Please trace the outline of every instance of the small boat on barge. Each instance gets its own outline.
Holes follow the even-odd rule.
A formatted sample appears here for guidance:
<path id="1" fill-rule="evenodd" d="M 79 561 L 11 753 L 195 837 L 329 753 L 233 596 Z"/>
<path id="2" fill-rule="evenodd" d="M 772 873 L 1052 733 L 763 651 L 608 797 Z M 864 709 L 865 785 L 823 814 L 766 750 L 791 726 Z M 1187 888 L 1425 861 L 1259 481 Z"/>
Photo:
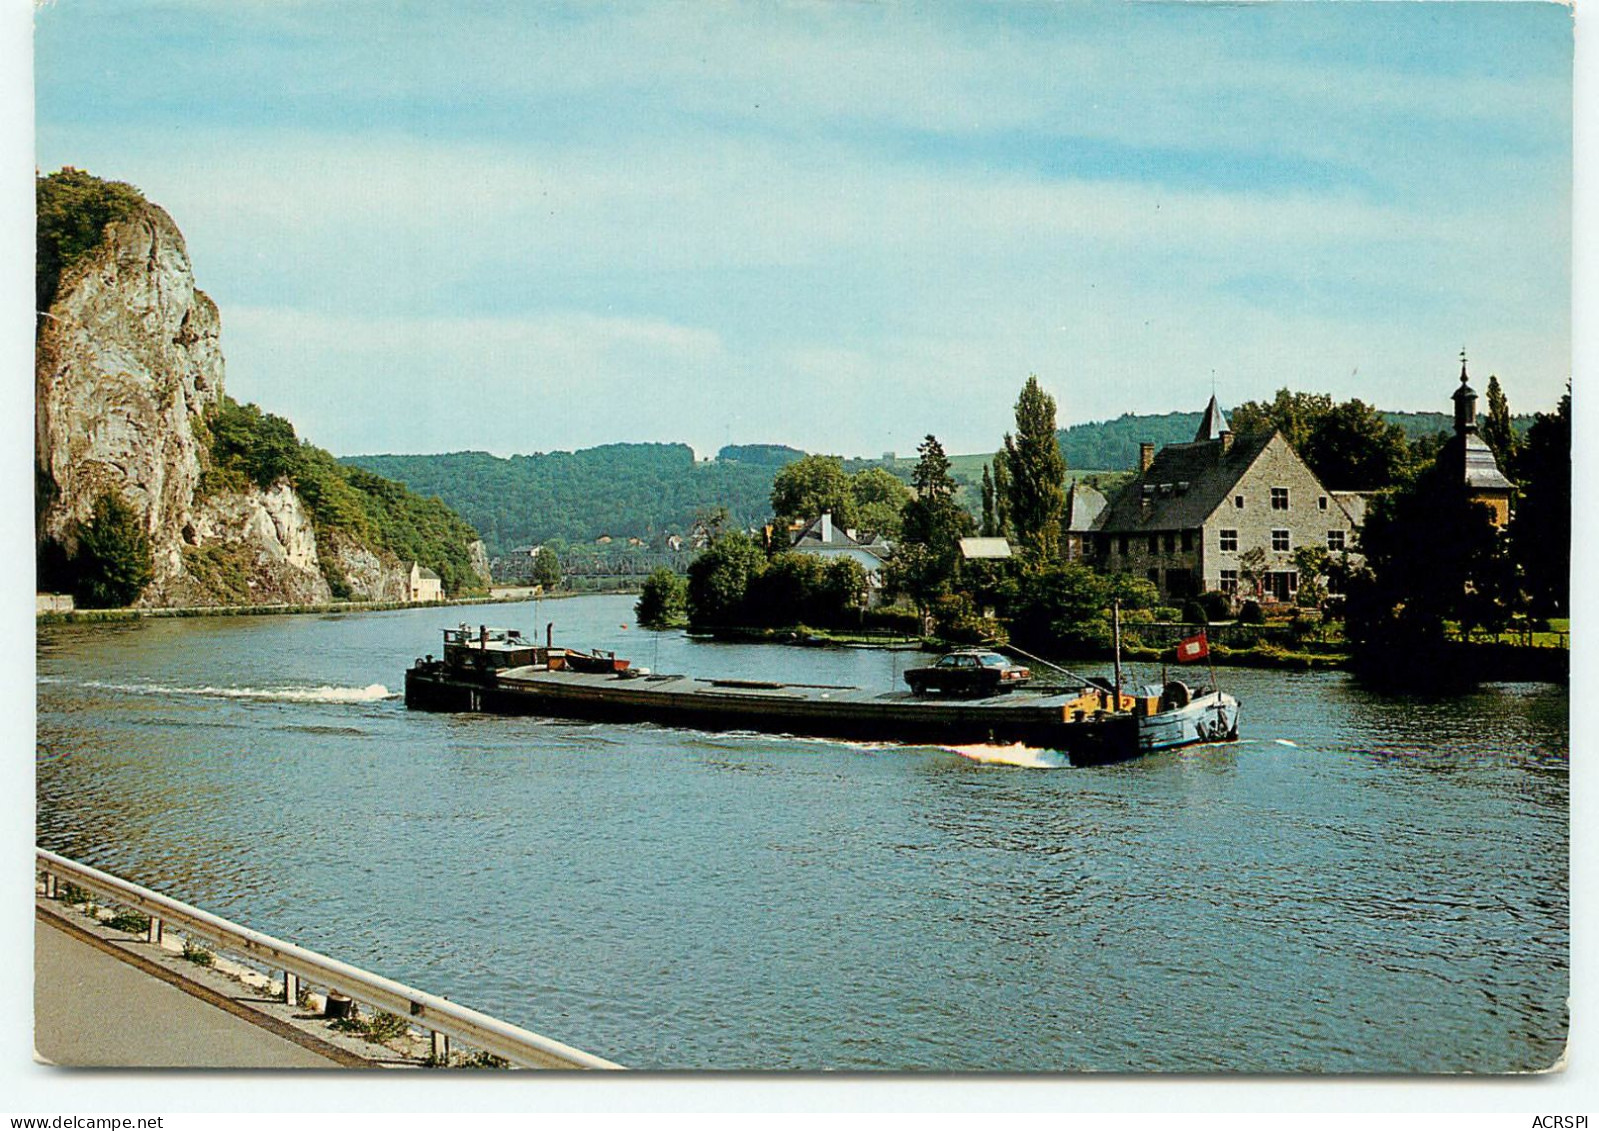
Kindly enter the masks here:
<path id="1" fill-rule="evenodd" d="M 1069 690 L 1020 690 L 973 699 L 924 698 L 907 691 L 874 692 L 860 687 L 737 679 L 701 679 L 634 668 L 614 654 L 572 651 L 527 639 L 514 630 L 464 627 L 444 630 L 444 657 L 419 659 L 405 675 L 405 705 L 420 710 L 559 717 L 599 722 L 641 722 L 714 731 L 741 730 L 781 734 L 932 745 L 1019 744 L 1062 752 L 1075 766 L 1116 763 L 1158 750 L 1237 738 L 1238 701 L 1214 688 L 1200 692 L 1177 680 L 1128 692 L 1109 680 L 1093 679 Z"/>

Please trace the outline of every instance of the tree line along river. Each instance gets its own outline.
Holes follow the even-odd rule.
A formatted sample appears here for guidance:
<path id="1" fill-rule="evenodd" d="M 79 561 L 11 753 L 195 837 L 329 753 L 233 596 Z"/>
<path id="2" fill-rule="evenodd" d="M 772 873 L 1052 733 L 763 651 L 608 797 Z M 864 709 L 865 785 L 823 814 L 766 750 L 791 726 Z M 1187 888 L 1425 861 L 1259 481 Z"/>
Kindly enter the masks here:
<path id="1" fill-rule="evenodd" d="M 661 672 L 898 687 L 914 653 L 706 643 L 635 628 L 630 598 L 601 596 L 499 607 L 40 627 L 38 642 L 38 843 L 226 916 L 638 1068 L 1004 1071 L 1503 1072 L 1546 1068 L 1562 1054 L 1569 1020 L 1568 692 L 1550 684 L 1493 684 L 1449 698 L 1364 686 L 1345 673 L 1218 672 L 1243 705 L 1242 739 L 1088 771 L 1065 768 L 1047 752 L 900 746 L 408 712 L 398 697 L 406 667 L 463 617 L 608 649 Z"/>

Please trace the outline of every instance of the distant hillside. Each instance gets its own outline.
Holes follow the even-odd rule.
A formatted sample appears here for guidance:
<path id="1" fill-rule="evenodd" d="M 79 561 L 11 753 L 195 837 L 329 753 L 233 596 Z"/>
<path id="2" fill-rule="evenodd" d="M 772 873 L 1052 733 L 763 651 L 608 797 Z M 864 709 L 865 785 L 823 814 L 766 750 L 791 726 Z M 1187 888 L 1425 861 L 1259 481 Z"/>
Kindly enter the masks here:
<path id="1" fill-rule="evenodd" d="M 347 457 L 342 462 L 403 483 L 416 493 L 439 497 L 480 531 L 493 557 L 517 548 L 557 540 L 573 543 L 591 542 L 604 535 L 620 541 L 633 536 L 654 544 L 667 534 L 688 534 L 698 515 L 725 506 L 734 526 L 758 524 L 768 516 L 772 479 L 782 463 L 766 446 L 759 446 L 764 458 L 720 459 L 696 463 L 692 449 L 684 444 L 615 444 L 572 452 L 551 452 L 502 458 L 481 451 L 436 455 L 374 455 Z"/>
<path id="2" fill-rule="evenodd" d="M 340 461 L 400 482 L 421 495 L 439 497 L 482 534 L 492 556 L 552 540 L 591 545 L 604 535 L 619 543 L 635 537 L 656 548 L 667 534 L 689 534 L 697 516 L 725 506 L 735 527 L 755 526 L 768 518 L 771 481 L 781 467 L 807 453 L 779 444 L 726 445 L 714 460 L 696 462 L 691 448 L 683 444 L 615 444 L 577 451 L 500 457 L 477 451 L 437 455 L 372 455 L 348 457 Z M 1157 446 L 1193 440 L 1201 414 L 1175 412 L 1155 415 L 1124 414 L 1113 420 L 1074 425 L 1058 433 L 1070 476 L 1112 489 L 1136 465 L 1139 443 L 1152 440 Z M 974 514 L 980 507 L 979 482 L 992 453 L 951 455 L 951 473 L 961 486 L 959 502 Z M 1452 418 L 1444 413 L 1383 413 L 1414 439 L 1452 429 Z M 872 459 L 846 459 L 846 471 L 881 465 L 908 482 L 916 459 L 908 456 L 888 462 Z M 1526 428 L 1532 417 L 1516 417 L 1518 427 Z"/>

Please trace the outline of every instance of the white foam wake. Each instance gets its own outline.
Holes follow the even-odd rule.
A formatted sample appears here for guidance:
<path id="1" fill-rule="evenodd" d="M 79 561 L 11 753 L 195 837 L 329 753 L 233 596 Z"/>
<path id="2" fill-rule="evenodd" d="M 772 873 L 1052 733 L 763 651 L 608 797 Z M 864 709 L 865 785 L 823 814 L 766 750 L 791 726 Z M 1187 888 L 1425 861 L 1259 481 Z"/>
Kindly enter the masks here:
<path id="1" fill-rule="evenodd" d="M 212 698 L 313 703 L 360 703 L 380 701 L 396 697 L 398 693 L 391 693 L 385 685 L 376 683 L 359 688 L 330 686 L 267 688 L 202 686 L 188 687 L 154 684 L 132 684 L 86 681 L 85 686 L 114 691 L 137 694 L 194 696 Z"/>
<path id="2" fill-rule="evenodd" d="M 1043 769 L 1070 768 L 1069 758 L 1060 752 L 1017 744 L 1006 745 L 976 744 L 963 746 L 957 745 L 943 747 L 961 756 L 980 763 L 1011 765 L 1020 767 Z"/>

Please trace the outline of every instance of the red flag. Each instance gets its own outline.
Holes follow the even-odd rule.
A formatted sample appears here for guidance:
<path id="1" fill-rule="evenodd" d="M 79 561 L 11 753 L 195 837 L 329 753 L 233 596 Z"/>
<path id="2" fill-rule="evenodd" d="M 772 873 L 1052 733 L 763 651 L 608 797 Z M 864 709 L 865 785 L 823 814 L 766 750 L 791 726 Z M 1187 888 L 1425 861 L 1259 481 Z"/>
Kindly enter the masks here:
<path id="1" fill-rule="evenodd" d="M 1176 658 L 1179 663 L 1198 661 L 1208 656 L 1208 641 L 1205 633 L 1201 632 L 1197 635 L 1180 640 L 1176 650 Z"/>

